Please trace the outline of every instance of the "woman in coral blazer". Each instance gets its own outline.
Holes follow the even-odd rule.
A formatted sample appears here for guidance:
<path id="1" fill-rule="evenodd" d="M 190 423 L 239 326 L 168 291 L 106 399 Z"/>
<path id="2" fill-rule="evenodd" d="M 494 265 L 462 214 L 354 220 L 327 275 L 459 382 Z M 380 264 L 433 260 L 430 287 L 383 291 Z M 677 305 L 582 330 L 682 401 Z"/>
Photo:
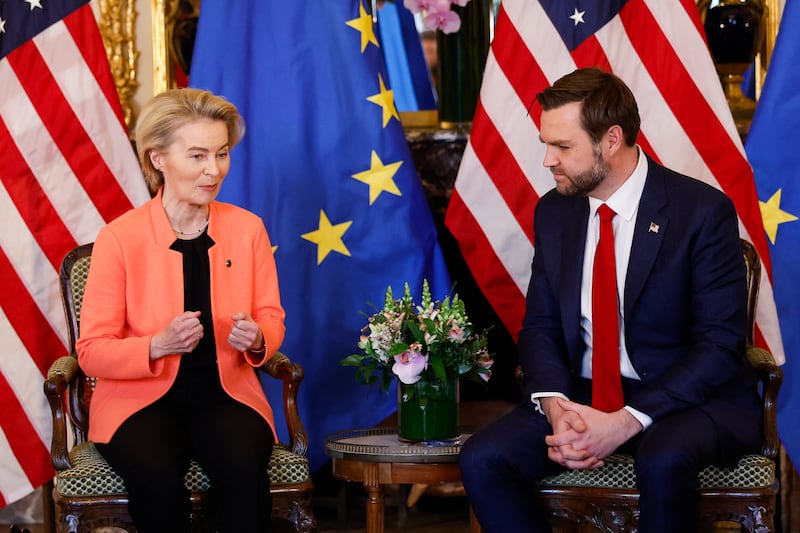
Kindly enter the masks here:
<path id="1" fill-rule="evenodd" d="M 269 240 L 261 219 L 246 210 L 214 200 L 229 169 L 229 152 L 243 134 L 243 122 L 234 105 L 206 91 L 180 89 L 158 94 L 143 108 L 136 129 L 137 148 L 145 177 L 156 196 L 144 205 L 126 213 L 101 230 L 94 245 L 81 316 L 81 330 L 77 348 L 80 365 L 87 374 L 99 378 L 91 403 L 89 437 L 127 485 L 130 514 L 140 533 L 189 531 L 190 502 L 183 481 L 191 457 L 198 461 L 210 477 L 218 531 L 266 531 L 271 509 L 267 468 L 275 438 L 273 415 L 254 369 L 275 354 L 284 337 L 284 312 L 280 304 L 277 274 Z"/>

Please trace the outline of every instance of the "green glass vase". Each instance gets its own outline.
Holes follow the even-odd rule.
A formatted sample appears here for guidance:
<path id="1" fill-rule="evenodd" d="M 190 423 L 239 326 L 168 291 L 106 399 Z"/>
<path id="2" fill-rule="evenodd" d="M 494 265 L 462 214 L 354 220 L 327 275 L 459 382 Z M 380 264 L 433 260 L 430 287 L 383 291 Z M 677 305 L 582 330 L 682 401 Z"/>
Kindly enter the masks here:
<path id="1" fill-rule="evenodd" d="M 439 120 L 441 128 L 452 129 L 468 127 L 473 119 L 478 100 L 483 73 L 489 48 L 490 30 L 490 22 L 492 15 L 492 0 L 471 0 L 465 7 L 453 5 L 451 9 L 461 17 L 461 27 L 458 32 L 447 34 L 437 30 L 437 50 L 438 60 L 437 85 Z"/>
<path id="2" fill-rule="evenodd" d="M 444 381 L 423 379 L 414 384 L 398 383 L 398 435 L 400 440 L 408 442 L 432 442 L 453 440 L 459 438 L 459 382 L 457 378 Z"/>

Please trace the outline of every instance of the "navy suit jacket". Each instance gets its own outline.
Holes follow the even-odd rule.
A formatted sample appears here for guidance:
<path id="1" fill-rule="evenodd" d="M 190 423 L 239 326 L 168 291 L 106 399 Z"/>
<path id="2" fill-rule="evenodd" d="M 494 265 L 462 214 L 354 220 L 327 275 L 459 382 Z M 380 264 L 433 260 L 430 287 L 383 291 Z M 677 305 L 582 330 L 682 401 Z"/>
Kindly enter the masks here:
<path id="1" fill-rule="evenodd" d="M 743 424 L 760 423 L 760 411 L 754 375 L 746 361 L 746 274 L 734 205 L 724 193 L 706 184 L 674 172 L 650 161 L 636 221 L 624 292 L 625 340 L 632 365 L 643 382 L 636 393 L 625 397 L 626 404 L 650 416 L 654 421 L 680 410 L 695 406 L 705 410 L 724 435 L 734 435 Z M 560 392 L 569 397 L 580 374 L 585 345 L 580 330 L 580 297 L 582 268 L 589 210 L 587 197 L 565 197 L 553 189 L 539 200 L 534 216 L 535 254 L 519 345 L 527 398 L 534 392 Z"/>

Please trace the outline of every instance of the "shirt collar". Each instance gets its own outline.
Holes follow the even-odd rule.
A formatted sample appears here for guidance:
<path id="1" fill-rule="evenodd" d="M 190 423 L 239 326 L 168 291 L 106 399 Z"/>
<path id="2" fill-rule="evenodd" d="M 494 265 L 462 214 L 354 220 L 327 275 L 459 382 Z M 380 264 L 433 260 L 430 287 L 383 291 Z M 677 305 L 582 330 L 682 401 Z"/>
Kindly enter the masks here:
<path id="1" fill-rule="evenodd" d="M 644 187 L 648 170 L 648 162 L 641 149 L 637 146 L 638 160 L 635 169 L 627 180 L 610 196 L 606 202 L 600 200 L 589 196 L 590 216 L 594 217 L 599 206 L 605 203 L 619 216 L 628 221 L 632 220 L 636 213 Z"/>

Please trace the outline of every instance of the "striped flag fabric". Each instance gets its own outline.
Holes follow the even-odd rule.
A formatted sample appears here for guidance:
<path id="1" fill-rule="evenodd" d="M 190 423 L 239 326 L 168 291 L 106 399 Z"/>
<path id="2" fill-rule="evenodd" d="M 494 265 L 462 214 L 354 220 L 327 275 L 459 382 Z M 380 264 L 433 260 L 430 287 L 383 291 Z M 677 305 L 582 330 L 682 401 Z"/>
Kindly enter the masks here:
<path id="1" fill-rule="evenodd" d="M 57 283 L 61 259 L 76 245 L 93 241 L 100 227 L 149 197 L 124 126 L 121 108 L 93 12 L 86 0 L 43 2 L 39 0 L 10 0 L 0 3 L 0 229 L 0 451 L 0 508 L 19 499 L 53 477 L 50 455 L 51 415 L 41 386 L 52 360 L 68 353 L 66 325 Z"/>
<path id="2" fill-rule="evenodd" d="M 515 337 L 520 330 L 533 253 L 533 212 L 539 198 L 555 185 L 550 172 L 542 165 L 545 147 L 539 140 L 540 109 L 534 95 L 576 68 L 595 66 L 615 73 L 629 85 L 639 104 L 642 126 L 638 142 L 647 153 L 666 166 L 716 186 L 732 198 L 739 216 L 741 236 L 755 244 L 763 263 L 757 318 L 756 343 L 770 349 L 779 364 L 785 361 L 770 277 L 770 259 L 753 177 L 706 44 L 695 0 L 502 0 L 470 137 L 463 157 L 445 223 L 456 238 L 475 279 L 510 333 Z"/>

